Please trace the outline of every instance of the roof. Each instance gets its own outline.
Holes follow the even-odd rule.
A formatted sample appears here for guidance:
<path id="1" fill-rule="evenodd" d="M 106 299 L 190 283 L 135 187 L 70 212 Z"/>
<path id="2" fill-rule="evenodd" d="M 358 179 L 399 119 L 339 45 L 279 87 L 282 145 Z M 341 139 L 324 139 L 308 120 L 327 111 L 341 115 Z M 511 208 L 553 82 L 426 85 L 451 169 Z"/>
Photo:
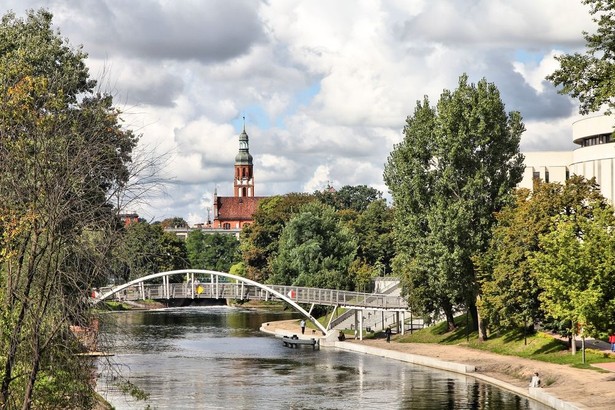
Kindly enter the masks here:
<path id="1" fill-rule="evenodd" d="M 216 219 L 221 220 L 252 220 L 252 217 L 256 210 L 261 199 L 266 197 L 216 197 L 218 214 Z"/>

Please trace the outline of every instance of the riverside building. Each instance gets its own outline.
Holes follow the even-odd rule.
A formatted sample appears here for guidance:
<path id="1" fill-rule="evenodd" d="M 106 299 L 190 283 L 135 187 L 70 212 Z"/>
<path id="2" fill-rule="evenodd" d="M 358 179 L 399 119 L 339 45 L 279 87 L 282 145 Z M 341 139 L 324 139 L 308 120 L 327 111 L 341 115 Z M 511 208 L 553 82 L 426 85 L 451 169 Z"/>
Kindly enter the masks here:
<path id="1" fill-rule="evenodd" d="M 534 179 L 540 179 L 546 182 L 556 182 L 563 183 L 572 175 L 579 175 L 588 179 L 595 178 L 600 187 L 602 195 L 609 200 L 611 204 L 615 204 L 615 142 L 612 136 L 615 124 L 615 117 L 601 115 L 582 119 L 573 123 L 572 128 L 572 134 L 573 142 L 580 146 L 572 151 L 542 152 L 524 152 L 525 160 L 525 169 L 523 179 L 519 186 L 525 188 L 532 189 Z"/>

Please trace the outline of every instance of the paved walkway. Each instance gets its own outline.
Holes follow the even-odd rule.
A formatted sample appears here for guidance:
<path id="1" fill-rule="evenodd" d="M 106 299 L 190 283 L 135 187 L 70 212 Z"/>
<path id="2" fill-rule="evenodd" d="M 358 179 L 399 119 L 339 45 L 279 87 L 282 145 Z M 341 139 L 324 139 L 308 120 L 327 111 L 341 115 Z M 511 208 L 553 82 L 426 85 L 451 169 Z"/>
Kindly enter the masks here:
<path id="1" fill-rule="evenodd" d="M 610 343 L 604 341 L 591 338 L 585 338 L 585 345 L 586 349 L 598 350 L 607 354 L 615 354 L 615 352 L 612 352 Z M 592 364 L 592 366 L 601 368 L 608 371 L 615 372 L 615 362 L 611 363 L 598 363 Z M 576 340 L 577 350 L 580 354 L 582 347 L 582 340 Z M 567 341 L 567 339 L 560 337 L 561 340 Z"/>

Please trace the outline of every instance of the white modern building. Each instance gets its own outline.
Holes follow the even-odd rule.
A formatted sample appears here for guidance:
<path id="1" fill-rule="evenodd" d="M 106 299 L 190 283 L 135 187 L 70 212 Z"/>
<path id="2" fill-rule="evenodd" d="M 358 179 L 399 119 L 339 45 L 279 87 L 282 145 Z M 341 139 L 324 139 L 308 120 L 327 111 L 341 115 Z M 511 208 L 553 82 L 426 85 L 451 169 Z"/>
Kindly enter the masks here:
<path id="1" fill-rule="evenodd" d="M 615 205 L 615 141 L 612 137 L 615 125 L 615 116 L 597 116 L 583 119 L 575 122 L 572 127 L 573 142 L 580 146 L 573 151 L 551 152 L 524 152 L 525 160 L 525 170 L 523 179 L 519 186 L 532 189 L 534 179 L 539 178 L 547 182 L 558 182 L 563 183 L 572 175 L 579 175 L 588 179 L 595 177 L 597 182 L 600 186 L 603 196 Z"/>

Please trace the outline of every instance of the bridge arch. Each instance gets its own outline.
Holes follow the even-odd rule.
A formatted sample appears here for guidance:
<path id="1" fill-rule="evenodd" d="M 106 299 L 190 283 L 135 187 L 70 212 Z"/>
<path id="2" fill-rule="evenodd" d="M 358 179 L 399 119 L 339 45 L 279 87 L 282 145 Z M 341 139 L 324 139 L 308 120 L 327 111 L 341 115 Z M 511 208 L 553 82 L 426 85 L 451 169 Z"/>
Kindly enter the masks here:
<path id="1" fill-rule="evenodd" d="M 293 300 L 287 296 L 265 285 L 255 281 L 239 276 L 223 272 L 209 270 L 191 269 L 183 269 L 156 273 L 145 276 L 115 287 L 92 301 L 95 305 L 100 302 L 129 287 L 145 282 L 152 279 L 163 278 L 180 274 L 205 274 L 232 279 L 244 283 L 248 285 L 255 286 L 266 291 L 289 304 L 296 310 L 302 314 L 308 319 L 325 335 L 327 335 L 327 330 L 320 322 Z"/>

